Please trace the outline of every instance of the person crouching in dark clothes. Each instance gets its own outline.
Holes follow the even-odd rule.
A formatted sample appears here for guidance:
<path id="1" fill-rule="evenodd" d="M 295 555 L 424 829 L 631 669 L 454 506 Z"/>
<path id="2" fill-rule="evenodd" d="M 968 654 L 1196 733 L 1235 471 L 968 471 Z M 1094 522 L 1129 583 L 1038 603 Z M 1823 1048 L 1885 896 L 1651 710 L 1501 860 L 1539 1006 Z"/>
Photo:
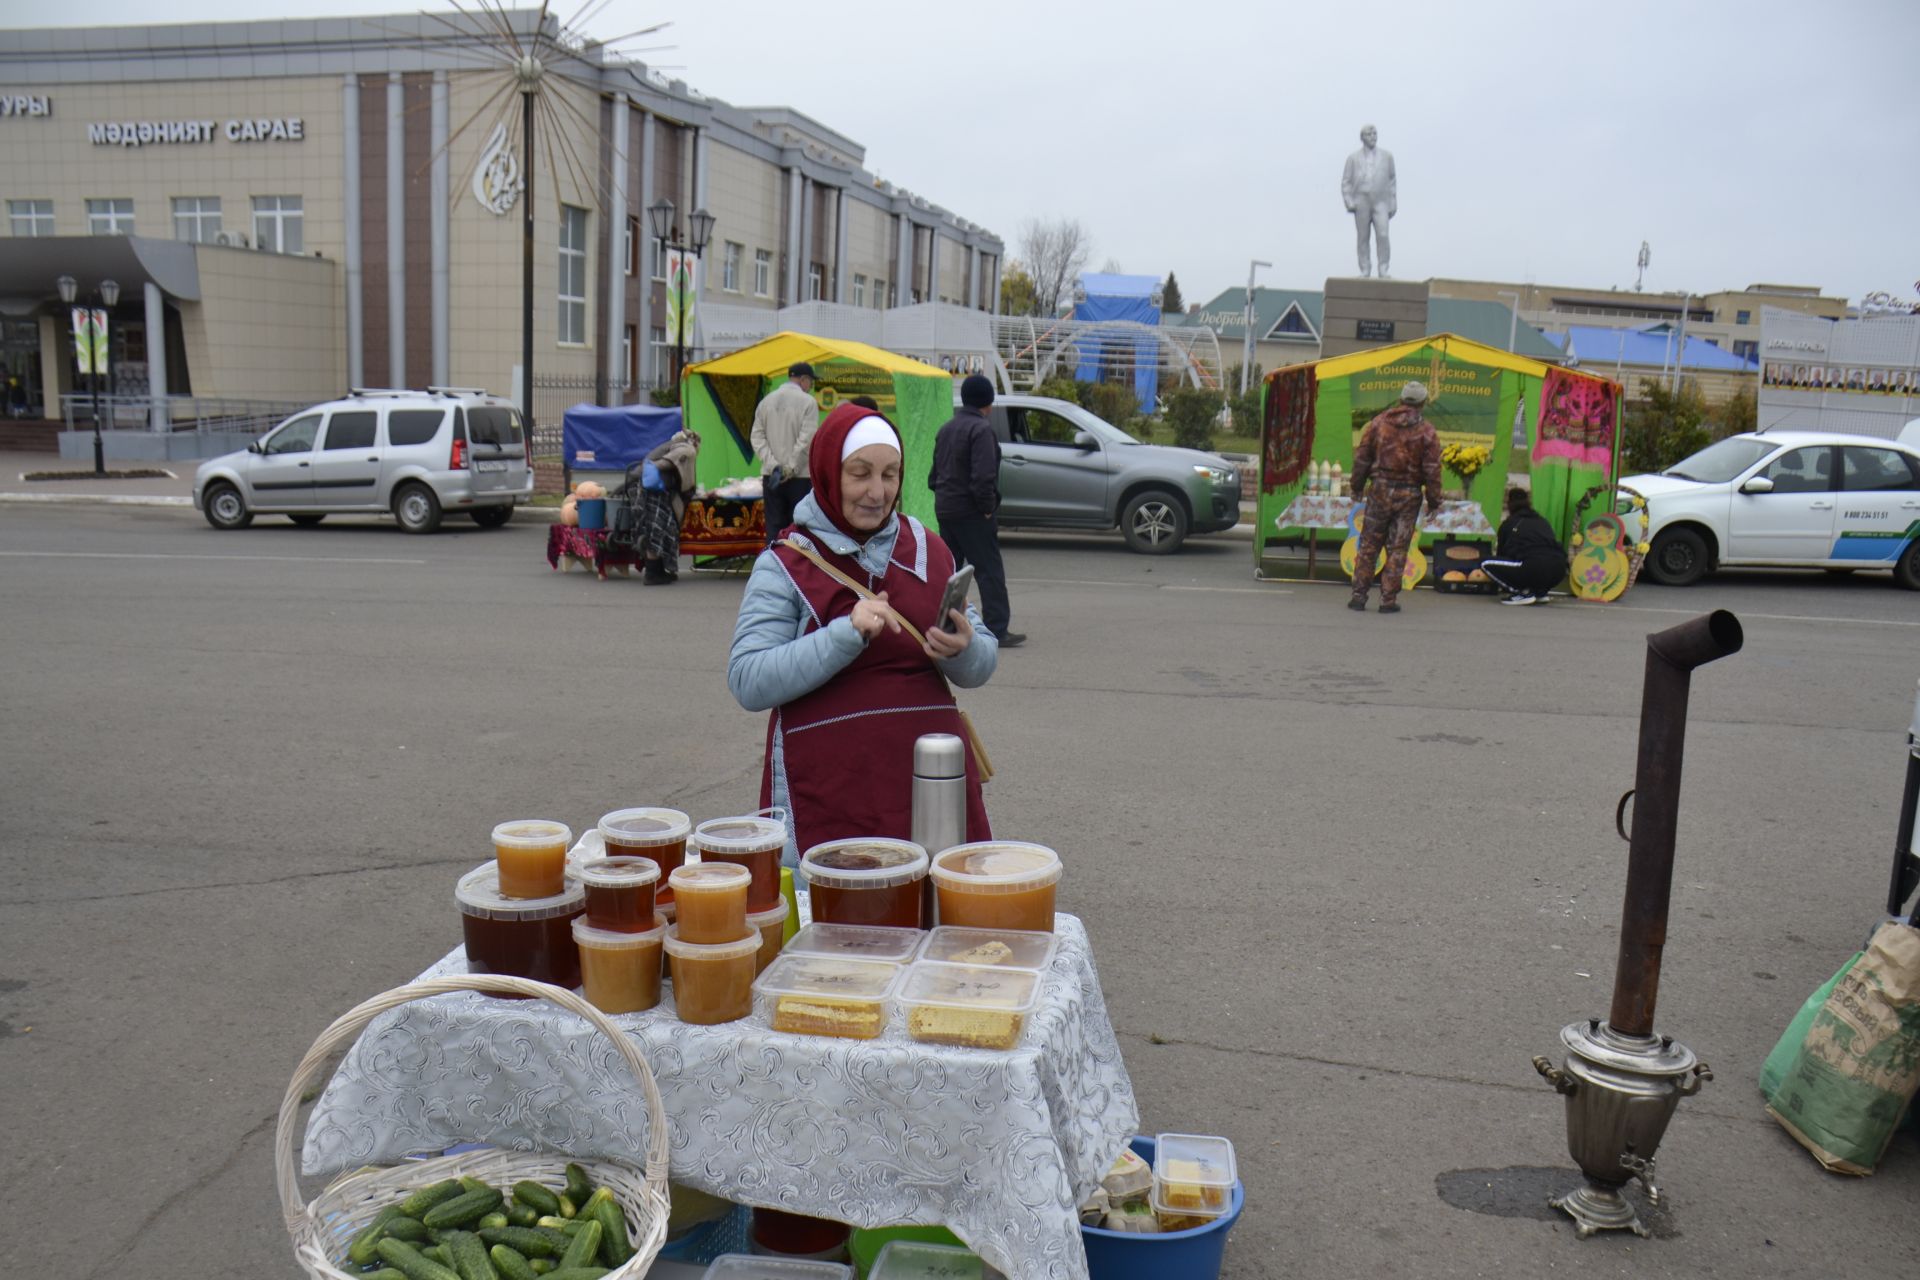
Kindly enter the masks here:
<path id="1" fill-rule="evenodd" d="M 1568 574 L 1568 557 L 1548 522 L 1532 508 L 1528 491 L 1515 487 L 1507 491 L 1507 519 L 1500 525 L 1495 557 L 1482 562 L 1481 569 L 1509 593 L 1500 603 L 1524 606 L 1545 603 L 1549 593 Z"/>

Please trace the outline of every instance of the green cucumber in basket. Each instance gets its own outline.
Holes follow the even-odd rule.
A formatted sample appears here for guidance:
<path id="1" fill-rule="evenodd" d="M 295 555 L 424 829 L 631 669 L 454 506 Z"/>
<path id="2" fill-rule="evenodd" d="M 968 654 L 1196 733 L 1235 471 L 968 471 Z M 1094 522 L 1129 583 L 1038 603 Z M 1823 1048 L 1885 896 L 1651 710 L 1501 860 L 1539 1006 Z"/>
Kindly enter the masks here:
<path id="1" fill-rule="evenodd" d="M 499 1280 L 485 1246 L 478 1236 L 468 1231 L 449 1231 L 445 1245 L 451 1264 L 463 1280 Z"/>
<path id="2" fill-rule="evenodd" d="M 632 1245 L 627 1221 L 623 1209 L 605 1188 L 599 1188 L 589 1202 L 591 1208 L 587 1211 L 601 1226 L 603 1231 L 600 1249 L 602 1262 L 615 1269 L 627 1262 L 636 1252 Z"/>
<path id="3" fill-rule="evenodd" d="M 465 1227 L 499 1208 L 504 1199 L 497 1189 L 488 1187 L 480 1190 L 469 1190 L 428 1210 L 421 1220 L 429 1228 Z"/>
<path id="4" fill-rule="evenodd" d="M 403 1215 L 398 1215 L 386 1225 L 383 1238 L 398 1239 L 411 1244 L 420 1245 L 429 1241 L 431 1237 L 430 1229 L 417 1220 Z"/>
<path id="5" fill-rule="evenodd" d="M 421 1250 L 422 1256 L 432 1262 L 451 1268 L 451 1260 L 446 1251 L 444 1246 L 437 1243 L 432 1246 Z"/>
<path id="6" fill-rule="evenodd" d="M 381 1210 L 370 1224 L 357 1234 L 350 1243 L 347 1253 L 349 1260 L 356 1265 L 364 1267 L 376 1261 L 377 1255 L 375 1249 L 377 1242 L 385 1235 L 387 1227 L 393 1220 L 402 1216 L 400 1209 L 393 1205 Z"/>
<path id="7" fill-rule="evenodd" d="M 558 1209 L 560 1216 L 569 1219 L 575 1218 L 578 1213 L 577 1203 L 568 1195 L 563 1194 L 558 1197 Z"/>
<path id="8" fill-rule="evenodd" d="M 553 1244 L 553 1256 L 563 1255 L 573 1242 L 573 1235 L 568 1232 L 543 1226 L 535 1228 Z"/>
<path id="9" fill-rule="evenodd" d="M 529 1258 L 543 1258 L 564 1250 L 565 1244 L 558 1244 L 546 1235 L 534 1229 L 510 1226 L 502 1228 L 486 1228 L 479 1232 L 481 1239 L 489 1245 L 504 1245 Z"/>
<path id="10" fill-rule="evenodd" d="M 498 1210 L 482 1217 L 477 1224 L 477 1229 L 504 1227 L 511 1224 L 507 1214 Z"/>
<path id="11" fill-rule="evenodd" d="M 430 1260 L 408 1243 L 384 1238 L 375 1246 L 380 1259 L 401 1272 L 410 1280 L 461 1280 L 456 1272 Z"/>
<path id="12" fill-rule="evenodd" d="M 496 1244 L 489 1249 L 489 1256 L 502 1280 L 534 1280 L 538 1273 L 533 1270 L 528 1259 L 516 1250 L 504 1244 Z"/>
<path id="13" fill-rule="evenodd" d="M 458 1180 L 462 1187 L 469 1192 L 476 1191 L 492 1190 L 491 1185 L 482 1180 L 468 1175 L 461 1175 Z"/>
<path id="14" fill-rule="evenodd" d="M 504 1207 L 510 1225 L 529 1228 L 535 1226 L 541 1213 L 532 1206 L 518 1199 L 514 1199 L 507 1202 Z"/>
<path id="15" fill-rule="evenodd" d="M 557 1216 L 542 1216 L 535 1225 L 539 1230 L 561 1232 L 569 1236 L 576 1234 L 585 1227 L 585 1219 L 576 1218 L 565 1218 Z"/>
<path id="16" fill-rule="evenodd" d="M 420 1218 L 433 1207 L 461 1193 L 463 1189 L 458 1179 L 446 1179 L 415 1191 L 397 1206 L 402 1214 L 416 1219 Z"/>
<path id="17" fill-rule="evenodd" d="M 550 1258 L 530 1260 L 529 1265 L 534 1271 L 536 1275 L 543 1276 L 552 1272 L 555 1268 L 554 1260 Z"/>
<path id="18" fill-rule="evenodd" d="M 556 1215 L 560 1214 L 559 1197 L 554 1191 L 533 1180 L 521 1180 L 513 1185 L 512 1192 L 516 1200 L 534 1209 L 541 1215 Z"/>
<path id="19" fill-rule="evenodd" d="M 594 1189 L 594 1184 L 582 1166 L 577 1163 L 570 1162 L 565 1165 L 565 1194 L 576 1204 L 583 1203 L 591 1194 Z"/>
<path id="20" fill-rule="evenodd" d="M 598 1254 L 603 1231 L 601 1224 L 597 1220 L 587 1222 L 584 1228 L 575 1235 L 572 1243 L 560 1261 L 558 1270 L 562 1271 L 592 1265 Z"/>
<path id="21" fill-rule="evenodd" d="M 405 1273 L 393 1268 L 383 1266 L 375 1270 L 361 1273 L 360 1280 L 407 1280 Z"/>

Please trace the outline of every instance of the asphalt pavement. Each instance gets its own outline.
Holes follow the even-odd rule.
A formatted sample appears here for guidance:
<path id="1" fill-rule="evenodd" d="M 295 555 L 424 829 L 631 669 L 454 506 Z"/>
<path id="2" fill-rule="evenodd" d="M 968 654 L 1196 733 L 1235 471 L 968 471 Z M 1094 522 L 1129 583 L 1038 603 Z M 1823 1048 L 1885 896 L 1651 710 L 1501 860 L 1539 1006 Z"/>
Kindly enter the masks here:
<path id="1" fill-rule="evenodd" d="M 1247 542 L 1198 538 L 1178 557 L 1134 557 L 1114 537 L 1008 537 L 1015 625 L 1032 639 L 964 700 L 1002 770 L 987 792 L 997 833 L 1053 844 L 1067 861 L 1060 906 L 1086 920 L 1147 1131 L 1222 1133 L 1236 1142 L 1248 1206 L 1228 1248 L 1227 1276 L 1821 1276 L 1910 1270 L 1919 1259 L 1920 1142 L 1902 1134 L 1870 1180 L 1827 1175 L 1762 1112 L 1754 1077 L 1795 1007 L 1860 944 L 1884 896 L 1920 648 L 1920 599 L 1876 575 L 1730 573 L 1687 591 L 1640 585 L 1618 605 L 1515 609 L 1418 590 L 1397 617 L 1349 613 L 1336 586 L 1255 582 Z M 723 670 L 741 579 L 688 573 L 672 588 L 549 571 L 537 525 L 409 537 L 372 520 L 214 532 L 190 508 L 1 503 L 0 863 L 10 887 L 0 919 L 0 1240 L 56 1243 L 60 1271 L 76 1277 L 295 1276 L 271 1167 L 276 1112 L 294 1064 L 326 1023 L 362 998 L 406 981 L 459 941 L 451 881 L 487 855 L 486 832 L 502 816 L 551 815 L 581 827 L 614 806 L 654 801 L 713 816 L 755 804 L 764 722 L 730 702 Z M 1742 617 L 1747 648 L 1695 676 L 1668 947 L 1656 1024 L 1711 1062 L 1717 1079 L 1681 1107 L 1658 1156 L 1667 1197 L 1652 1238 L 1577 1239 L 1540 1201 L 1571 1178 L 1560 1101 L 1529 1066 L 1568 1021 L 1606 1014 L 1625 865 L 1612 811 L 1632 778 L 1645 634 L 1714 607 Z"/>

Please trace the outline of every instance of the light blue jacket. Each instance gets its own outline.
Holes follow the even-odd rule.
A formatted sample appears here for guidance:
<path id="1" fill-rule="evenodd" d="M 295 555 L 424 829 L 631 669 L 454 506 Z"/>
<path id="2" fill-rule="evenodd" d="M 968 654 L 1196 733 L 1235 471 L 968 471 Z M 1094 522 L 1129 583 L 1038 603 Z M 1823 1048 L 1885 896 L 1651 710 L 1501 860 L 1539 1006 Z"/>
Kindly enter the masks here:
<path id="1" fill-rule="evenodd" d="M 803 635 L 810 612 L 776 555 L 770 550 L 759 555 L 742 599 L 729 657 L 728 684 L 733 696 L 746 711 L 769 711 L 824 686 L 863 653 L 867 643 L 845 615 Z M 811 493 L 797 507 L 793 520 L 816 545 L 853 559 L 876 581 L 886 572 L 897 542 L 898 519 L 860 545 L 838 529 L 825 515 Z M 952 659 L 935 661 L 940 671 L 956 687 L 973 688 L 986 684 L 997 666 L 998 643 L 971 602 L 966 611 L 974 635 L 967 649 Z M 786 779 L 781 740 L 773 740 L 773 805 L 787 808 Z M 798 862 L 790 819 L 786 863 Z M 902 562 L 899 567 L 925 580 L 924 559 L 919 566 Z M 928 535 L 918 521 L 906 516 L 923 547 Z"/>

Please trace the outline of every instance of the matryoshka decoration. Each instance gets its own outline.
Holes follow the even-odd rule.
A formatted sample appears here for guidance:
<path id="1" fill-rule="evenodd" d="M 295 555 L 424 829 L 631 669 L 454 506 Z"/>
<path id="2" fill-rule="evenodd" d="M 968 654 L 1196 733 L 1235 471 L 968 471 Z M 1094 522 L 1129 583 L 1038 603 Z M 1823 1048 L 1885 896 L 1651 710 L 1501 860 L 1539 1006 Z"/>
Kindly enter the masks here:
<path id="1" fill-rule="evenodd" d="M 1360 532 L 1364 523 L 1365 501 L 1356 501 L 1351 506 L 1348 516 L 1348 535 L 1340 550 L 1340 562 L 1342 570 L 1351 581 L 1356 568 Z M 1428 570 L 1428 560 L 1420 548 L 1417 535 L 1409 546 L 1402 578 L 1402 590 L 1411 590 L 1425 577 Z M 1376 575 L 1385 565 L 1385 551 L 1381 550 L 1375 566 Z"/>
<path id="2" fill-rule="evenodd" d="M 1569 584 L 1574 597 L 1584 600 L 1611 602 L 1623 595 L 1629 584 L 1630 562 L 1625 550 L 1628 542 L 1624 524 L 1616 514 L 1606 513 L 1589 517 L 1584 527 L 1584 534 L 1576 536 L 1569 574 Z"/>

